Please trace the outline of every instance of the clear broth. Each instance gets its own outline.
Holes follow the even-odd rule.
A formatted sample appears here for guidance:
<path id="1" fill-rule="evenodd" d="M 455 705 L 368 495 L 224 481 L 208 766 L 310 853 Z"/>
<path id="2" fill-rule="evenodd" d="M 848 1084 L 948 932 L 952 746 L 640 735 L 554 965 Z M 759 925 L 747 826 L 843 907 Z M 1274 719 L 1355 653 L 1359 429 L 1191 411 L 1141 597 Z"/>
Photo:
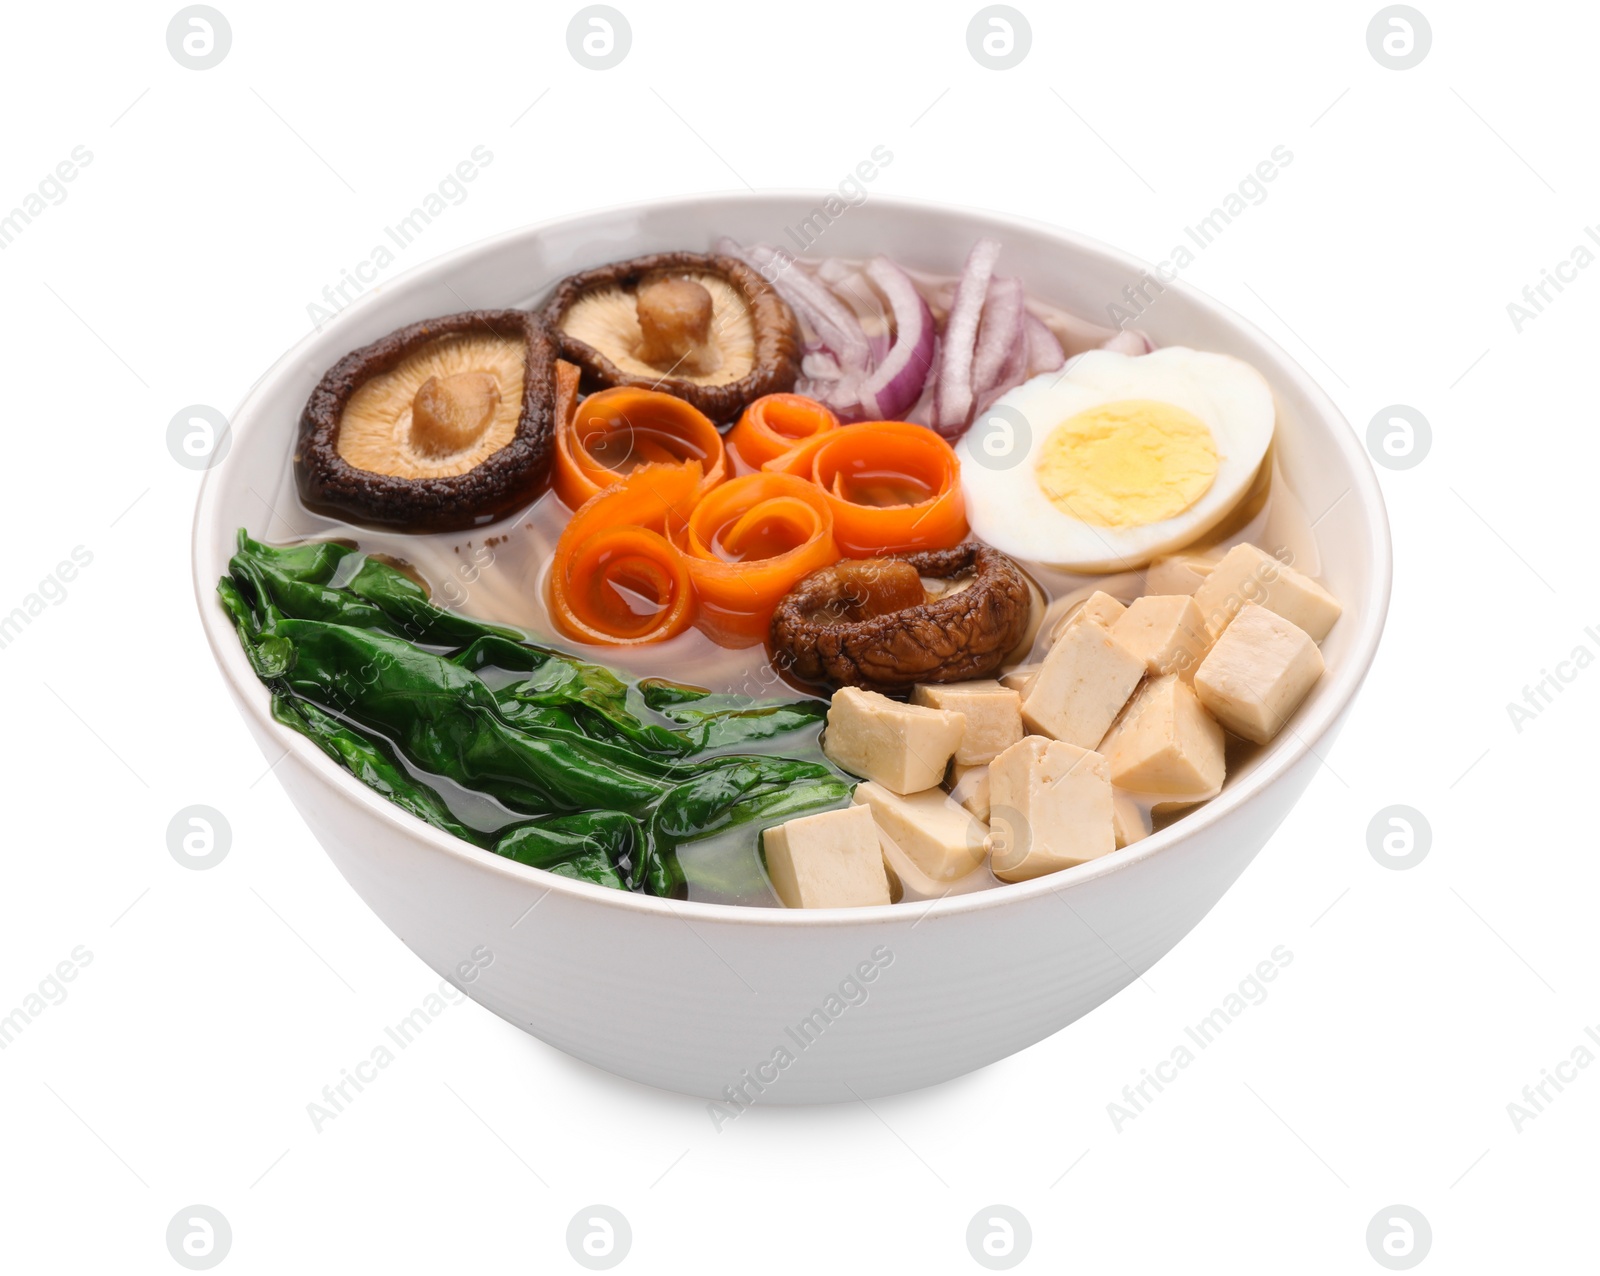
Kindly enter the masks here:
<path id="1" fill-rule="evenodd" d="M 551 645 L 639 677 L 655 676 L 760 699 L 826 694 L 826 689 L 795 682 L 770 662 L 764 646 L 723 647 L 695 628 L 667 641 L 635 647 L 591 645 L 565 638 L 553 623 L 546 599 L 552 551 L 571 514 L 551 490 L 515 516 L 466 533 L 411 534 L 357 527 L 307 510 L 298 498 L 288 455 L 268 536 L 278 539 L 341 538 L 402 563 L 430 588 L 436 604 L 479 618 L 521 627 Z M 1270 451 L 1249 494 L 1223 520 L 1181 553 L 1219 555 L 1234 544 L 1250 541 L 1314 577 L 1321 573 L 1312 522 L 1286 484 Z M 680 849 L 691 900 L 781 907 L 760 860 L 756 826 L 746 826 Z M 1041 661 L 1052 629 L 1077 604 L 1098 588 L 1127 602 L 1144 592 L 1144 571 L 1091 576 L 1025 562 L 1020 564 L 1038 587 L 1033 626 L 1006 666 Z M 923 879 L 890 848 L 886 853 L 896 871 L 894 898 L 913 901 L 1002 885 L 985 866 L 956 882 L 937 884 Z M 1028 307 L 1055 329 L 1071 355 L 1084 325 L 1030 298 Z M 953 279 L 917 278 L 936 311 L 943 310 Z M 441 792 L 466 823 L 472 823 L 473 804 L 492 801 L 475 794 Z M 1229 736 L 1228 776 L 1259 749 Z M 821 728 L 790 736 L 778 750 L 798 752 L 816 744 Z M 1184 816 L 1181 810 L 1153 817 L 1156 830 Z M 856 475 L 852 487 L 871 488 L 869 475 Z M 869 326 L 874 316 L 859 306 Z"/>
<path id="2" fill-rule="evenodd" d="M 640 677 L 654 676 L 761 699 L 826 693 L 792 679 L 770 661 L 765 647 L 723 648 L 695 628 L 664 642 L 632 648 L 587 644 L 566 638 L 552 622 L 546 598 L 552 550 L 571 513 L 550 490 L 516 516 L 466 533 L 410 534 L 358 527 L 309 511 L 299 501 L 287 465 L 282 490 L 291 496 L 276 507 L 272 536 L 282 539 L 343 539 L 396 561 L 428 586 L 436 603 L 471 616 L 514 625 L 561 649 Z M 1249 495 L 1219 526 L 1182 552 L 1219 554 L 1234 544 L 1247 541 L 1288 556 L 1301 570 L 1318 574 L 1312 524 L 1269 458 Z M 755 828 L 746 826 L 680 849 L 691 901 L 781 907 L 761 865 Z M 1052 628 L 1096 588 L 1128 601 L 1144 592 L 1144 571 L 1092 576 L 1022 562 L 1038 591 L 1030 635 L 1007 662 L 1008 667 L 1042 660 Z M 914 870 L 897 872 L 895 898 L 912 901 L 1002 885 L 985 866 L 955 883 L 917 885 Z M 474 805 L 493 801 L 464 791 L 440 793 L 468 824 L 500 821 L 499 812 L 475 812 Z M 1228 770 L 1230 777 L 1258 748 L 1229 737 Z M 797 750 L 816 743 L 821 729 L 786 737 Z M 1162 828 L 1185 815 L 1183 810 L 1154 816 L 1154 828 Z"/>

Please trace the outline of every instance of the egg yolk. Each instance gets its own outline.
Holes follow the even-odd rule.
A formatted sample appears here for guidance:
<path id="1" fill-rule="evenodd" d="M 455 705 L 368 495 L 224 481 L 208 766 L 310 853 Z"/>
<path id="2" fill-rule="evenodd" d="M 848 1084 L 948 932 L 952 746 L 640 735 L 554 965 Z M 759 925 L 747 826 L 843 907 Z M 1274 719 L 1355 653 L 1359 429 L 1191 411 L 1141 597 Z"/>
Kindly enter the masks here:
<path id="1" fill-rule="evenodd" d="M 1086 524 L 1114 528 L 1143 526 L 1176 516 L 1194 504 L 1212 486 L 1220 462 L 1212 432 L 1197 416 L 1172 404 L 1149 400 L 1127 400 L 1103 404 L 1079 413 L 1057 426 L 1044 441 L 1035 474 L 1042 491 L 1060 511 Z"/>

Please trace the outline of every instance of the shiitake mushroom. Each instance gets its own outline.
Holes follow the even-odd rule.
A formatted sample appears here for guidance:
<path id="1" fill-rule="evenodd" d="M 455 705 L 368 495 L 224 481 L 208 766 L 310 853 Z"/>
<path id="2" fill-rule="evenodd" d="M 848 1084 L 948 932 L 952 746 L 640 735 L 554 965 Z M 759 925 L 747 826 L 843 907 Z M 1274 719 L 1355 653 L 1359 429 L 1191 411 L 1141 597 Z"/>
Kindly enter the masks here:
<path id="1" fill-rule="evenodd" d="M 759 272 L 735 257 L 672 251 L 614 263 L 570 276 L 559 285 L 540 313 L 563 357 L 582 368 L 587 391 L 626 385 L 661 390 L 687 400 L 716 423 L 732 422 L 756 397 L 791 390 L 799 374 L 800 344 L 798 325 L 790 308 Z"/>
<path id="2" fill-rule="evenodd" d="M 471 311 L 411 324 L 345 356 L 326 373 L 304 407 L 293 463 L 302 500 L 309 508 L 361 524 L 415 531 L 462 530 L 501 518 L 532 501 L 547 477 L 552 455 L 555 390 L 555 347 L 536 319 L 521 311 Z"/>
<path id="3" fill-rule="evenodd" d="M 992 676 L 1026 635 L 1034 599 L 1027 577 L 1011 559 L 990 547 L 970 542 L 955 547 L 870 560 L 848 560 L 808 575 L 780 602 L 771 621 L 770 640 L 775 663 L 807 682 L 890 691 L 906 689 L 918 683 L 958 682 Z M 925 579 L 935 582 L 936 590 L 926 589 Z"/>

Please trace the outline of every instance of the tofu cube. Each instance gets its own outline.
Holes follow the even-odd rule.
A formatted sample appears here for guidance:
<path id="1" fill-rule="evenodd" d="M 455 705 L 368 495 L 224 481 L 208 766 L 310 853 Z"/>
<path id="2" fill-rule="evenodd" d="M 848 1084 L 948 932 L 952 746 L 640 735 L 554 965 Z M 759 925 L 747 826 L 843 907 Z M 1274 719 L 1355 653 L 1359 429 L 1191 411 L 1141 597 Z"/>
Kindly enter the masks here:
<path id="1" fill-rule="evenodd" d="M 1116 848 L 1120 850 L 1149 836 L 1153 827 L 1150 810 L 1133 795 L 1113 787 L 1113 829 Z"/>
<path id="2" fill-rule="evenodd" d="M 1049 651 L 1022 704 L 1023 721 L 1030 731 L 1088 749 L 1097 745 L 1144 675 L 1146 663 L 1118 640 L 1107 628 L 1082 615 L 1069 624 Z"/>
<path id="3" fill-rule="evenodd" d="M 948 882 L 964 876 L 980 866 L 989 848 L 987 828 L 941 790 L 936 789 L 910 795 L 899 795 L 869 781 L 858 785 L 852 801 L 870 811 L 875 825 L 903 851 L 918 869 L 936 882 Z"/>
<path id="4" fill-rule="evenodd" d="M 968 766 L 988 763 L 1002 751 L 1022 738 L 1021 696 L 994 679 L 948 684 L 918 684 L 913 690 L 910 703 L 929 708 L 962 712 L 966 718 L 965 732 L 954 754 L 955 763 Z"/>
<path id="5" fill-rule="evenodd" d="M 999 680 L 1002 686 L 1017 692 L 1024 700 L 1041 666 L 1038 662 L 1015 666 L 1001 673 Z"/>
<path id="6" fill-rule="evenodd" d="M 1109 629 L 1127 608 L 1121 601 L 1103 591 L 1097 590 L 1084 601 L 1078 613 L 1087 617 Z"/>
<path id="7" fill-rule="evenodd" d="M 1061 601 L 1066 605 L 1059 607 L 1059 614 L 1053 623 L 1050 637 L 1052 642 L 1056 641 L 1068 626 L 1082 616 L 1109 630 L 1126 610 L 1126 605 L 1113 596 L 1103 591 L 1095 590 L 1085 599 L 1074 602 L 1075 594 L 1068 595 Z"/>
<path id="8" fill-rule="evenodd" d="M 985 824 L 989 822 L 990 804 L 989 764 L 969 765 L 952 762 L 946 781 L 946 788 L 951 798 L 966 809 L 975 819 Z"/>
<path id="9" fill-rule="evenodd" d="M 1134 601 L 1112 627 L 1112 634 L 1144 662 L 1149 673 L 1155 676 L 1175 673 L 1190 682 L 1211 642 L 1199 608 L 1192 597 L 1181 595 L 1147 595 Z"/>
<path id="10" fill-rule="evenodd" d="M 823 740 L 823 752 L 841 768 L 902 794 L 922 791 L 939 785 L 967 727 L 964 713 L 905 704 L 875 692 L 845 686 L 833 696 Z"/>
<path id="11" fill-rule="evenodd" d="M 861 907 L 892 902 L 876 825 L 867 807 L 853 806 L 794 819 L 764 831 L 763 840 L 769 877 L 781 901 L 789 908 Z"/>
<path id="12" fill-rule="evenodd" d="M 1201 702 L 1227 730 L 1259 744 L 1272 740 L 1324 671 L 1324 659 L 1310 634 L 1282 616 L 1262 607 L 1247 603 L 1223 633 L 1195 674 L 1194 688 Z"/>
<path id="13" fill-rule="evenodd" d="M 1209 799 L 1220 791 L 1225 775 L 1225 735 L 1218 723 L 1208 714 L 1190 685 L 1172 673 L 1145 682 L 1100 746 L 1108 759 L 1112 781 L 1118 788 L 1145 796 L 1158 811 Z"/>
<path id="14" fill-rule="evenodd" d="M 1341 604 L 1320 584 L 1253 545 L 1241 544 L 1230 549 L 1195 593 L 1195 599 L 1213 639 L 1220 635 L 1244 606 L 1254 604 L 1282 616 L 1320 642 L 1341 614 Z"/>
<path id="15" fill-rule="evenodd" d="M 1155 559 L 1145 571 L 1145 593 L 1157 595 L 1183 595 L 1192 596 L 1214 568 L 1217 560 L 1203 555 L 1181 554 Z"/>
<path id="16" fill-rule="evenodd" d="M 1063 869 L 1109 854 L 1115 849 L 1112 789 L 1108 763 L 1101 754 L 1066 742 L 1028 736 L 1001 754 L 990 766 L 991 814 L 990 827 L 992 871 L 1004 881 L 1022 881 Z"/>

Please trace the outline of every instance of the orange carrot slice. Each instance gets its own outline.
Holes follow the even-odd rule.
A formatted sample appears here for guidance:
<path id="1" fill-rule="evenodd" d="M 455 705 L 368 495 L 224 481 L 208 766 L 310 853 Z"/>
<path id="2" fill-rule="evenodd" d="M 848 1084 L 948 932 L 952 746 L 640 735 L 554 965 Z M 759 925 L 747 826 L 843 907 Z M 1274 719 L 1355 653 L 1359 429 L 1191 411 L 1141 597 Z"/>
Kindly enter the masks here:
<path id="1" fill-rule="evenodd" d="M 838 428 L 839 422 L 834 413 L 821 403 L 798 394 L 780 393 L 759 397 L 747 407 L 726 441 L 736 457 L 751 469 L 757 469 L 789 451 L 804 440 Z"/>
<path id="2" fill-rule="evenodd" d="M 695 611 L 695 590 L 685 558 L 668 535 L 680 534 L 703 481 L 700 463 L 694 460 L 680 463 L 645 464 L 582 504 L 560 536 L 553 556 L 550 589 L 551 612 L 559 628 L 571 638 L 596 644 L 635 645 L 670 639 L 691 625 Z"/>
<path id="3" fill-rule="evenodd" d="M 826 495 L 833 513 L 835 542 L 845 556 L 857 558 L 949 547 L 962 542 L 968 531 L 959 479 L 959 461 L 950 445 L 928 428 L 903 421 L 864 422 L 813 435 L 763 466 L 763 472 L 805 477 Z"/>
<path id="4" fill-rule="evenodd" d="M 695 461 L 701 467 L 701 490 L 709 490 L 728 477 L 728 461 L 721 437 L 711 421 L 686 401 L 662 392 L 635 387 L 616 387 L 588 396 L 569 414 L 558 414 L 556 437 L 555 488 L 560 499 L 573 510 L 643 464 L 664 463 L 682 465 Z"/>
<path id="5" fill-rule="evenodd" d="M 827 497 L 814 485 L 791 475 L 754 473 L 730 480 L 702 498 L 689 517 L 685 539 L 688 569 L 701 605 L 701 627 L 723 646 L 747 646 L 764 639 L 775 606 L 803 576 L 837 561 L 841 556 L 833 538 L 833 513 Z"/>

